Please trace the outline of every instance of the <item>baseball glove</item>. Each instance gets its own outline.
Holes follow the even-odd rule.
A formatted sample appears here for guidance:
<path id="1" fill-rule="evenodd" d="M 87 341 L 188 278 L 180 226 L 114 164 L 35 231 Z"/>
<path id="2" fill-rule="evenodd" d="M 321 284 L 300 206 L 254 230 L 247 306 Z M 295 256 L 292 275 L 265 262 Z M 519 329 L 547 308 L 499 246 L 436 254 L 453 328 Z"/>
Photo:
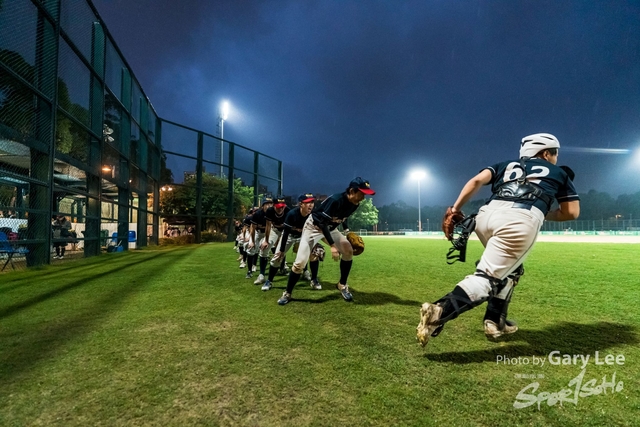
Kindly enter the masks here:
<path id="1" fill-rule="evenodd" d="M 319 261 L 323 261 L 325 256 L 325 250 L 323 246 L 319 243 L 312 248 L 312 255 Z"/>
<path id="2" fill-rule="evenodd" d="M 442 229 L 446 237 L 449 241 L 453 241 L 453 236 L 455 225 L 462 221 L 466 216 L 460 211 L 453 212 L 453 206 L 450 206 L 445 213 L 442 223 Z"/>
<path id="3" fill-rule="evenodd" d="M 365 248 L 364 242 L 362 238 L 354 232 L 347 232 L 346 237 L 353 249 L 353 255 L 359 255 L 364 252 L 364 248 Z"/>

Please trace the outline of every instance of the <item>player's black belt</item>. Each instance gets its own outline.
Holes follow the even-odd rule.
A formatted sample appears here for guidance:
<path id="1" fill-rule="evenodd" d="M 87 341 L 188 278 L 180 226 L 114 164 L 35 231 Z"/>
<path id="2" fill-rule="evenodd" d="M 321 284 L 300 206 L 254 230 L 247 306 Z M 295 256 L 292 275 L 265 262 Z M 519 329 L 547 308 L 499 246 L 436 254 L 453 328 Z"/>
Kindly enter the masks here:
<path id="1" fill-rule="evenodd" d="M 510 207 L 515 208 L 523 209 L 530 210 L 532 210 L 531 209 L 533 205 L 531 204 L 522 203 L 518 202 L 514 202 L 512 206 Z"/>

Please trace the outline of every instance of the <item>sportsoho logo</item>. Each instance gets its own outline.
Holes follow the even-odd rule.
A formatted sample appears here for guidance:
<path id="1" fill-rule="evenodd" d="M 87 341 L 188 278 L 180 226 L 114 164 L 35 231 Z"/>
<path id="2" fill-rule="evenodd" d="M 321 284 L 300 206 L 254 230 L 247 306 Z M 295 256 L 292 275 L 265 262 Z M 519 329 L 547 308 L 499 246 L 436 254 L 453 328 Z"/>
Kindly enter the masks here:
<path id="1" fill-rule="evenodd" d="M 501 354 L 496 357 L 496 363 L 505 365 L 530 366 L 542 367 L 547 363 L 554 366 L 567 365 L 580 366 L 581 370 L 579 374 L 568 382 L 567 387 L 557 391 L 541 391 L 539 382 L 532 382 L 520 390 L 513 404 L 513 408 L 520 409 L 536 405 L 539 411 L 544 402 L 549 406 L 553 406 L 557 404 L 570 403 L 577 405 L 580 399 L 603 394 L 620 393 L 624 388 L 624 382 L 616 380 L 615 370 L 609 379 L 607 374 L 600 379 L 591 379 L 585 378 L 589 363 L 598 366 L 623 366 L 626 358 L 621 354 L 616 355 L 608 354 L 603 356 L 597 350 L 594 355 L 562 354 L 558 351 L 552 351 L 545 357 L 538 356 L 526 357 L 509 357 Z M 520 375 L 519 378 L 535 378 L 535 375 Z M 544 378 L 544 375 L 538 375 L 537 378 Z"/>

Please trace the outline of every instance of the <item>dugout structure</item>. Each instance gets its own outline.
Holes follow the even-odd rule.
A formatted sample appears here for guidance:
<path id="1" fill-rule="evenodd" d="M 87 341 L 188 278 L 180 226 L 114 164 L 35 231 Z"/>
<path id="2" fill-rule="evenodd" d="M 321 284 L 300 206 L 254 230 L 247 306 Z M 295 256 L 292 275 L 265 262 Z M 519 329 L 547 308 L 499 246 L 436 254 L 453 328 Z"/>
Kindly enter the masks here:
<path id="1" fill-rule="evenodd" d="M 9 237 L 10 246 L 23 249 L 27 267 L 51 263 L 51 248 L 58 238 L 52 232 L 52 216 L 64 215 L 71 221 L 78 237 L 72 248 L 82 256 L 98 255 L 110 244 L 118 244 L 127 249 L 157 244 L 161 230 L 161 188 L 195 183 L 193 211 L 173 213 L 193 217 L 198 221 L 197 242 L 207 219 L 216 219 L 219 229 L 232 230 L 233 217 L 242 213 L 234 203 L 234 192 L 238 185 L 250 186 L 254 202 L 264 193 L 280 194 L 282 187 L 282 166 L 280 161 L 235 144 L 159 117 L 92 3 L 87 0 L 0 0 L 0 227 Z M 209 200 L 202 184 L 210 170 L 227 183 L 225 206 L 213 212 L 203 211 L 203 200 Z"/>

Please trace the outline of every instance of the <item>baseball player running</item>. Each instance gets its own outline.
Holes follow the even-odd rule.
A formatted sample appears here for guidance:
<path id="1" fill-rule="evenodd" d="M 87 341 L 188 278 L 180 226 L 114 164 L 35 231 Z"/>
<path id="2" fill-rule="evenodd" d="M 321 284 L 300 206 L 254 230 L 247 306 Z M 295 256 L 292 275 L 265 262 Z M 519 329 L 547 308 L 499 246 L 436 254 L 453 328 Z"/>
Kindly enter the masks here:
<path id="1" fill-rule="evenodd" d="M 290 248 L 299 243 L 304 225 L 314 206 L 315 197 L 310 193 L 302 194 L 298 199 L 299 205 L 288 212 L 284 220 L 282 234 L 276 245 L 276 252 L 270 263 L 269 275 L 261 289 L 266 292 L 271 289 L 273 280 L 288 252 Z M 315 283 L 318 287 L 317 288 L 312 281 L 312 288 L 317 289 L 321 289 L 316 279 Z M 309 264 L 320 263 L 316 260 L 311 260 Z"/>
<path id="2" fill-rule="evenodd" d="M 326 242 L 331 248 L 331 254 L 334 261 L 340 260 L 340 281 L 336 286 L 340 291 L 345 301 L 352 301 L 353 297 L 349 290 L 347 281 L 352 265 L 353 249 L 350 243 L 337 228 L 341 223 L 344 231 L 348 231 L 347 218 L 354 213 L 366 195 L 374 195 L 375 191 L 370 188 L 369 182 L 358 177 L 351 181 L 347 189 L 343 192 L 334 194 L 322 202 L 319 206 L 315 208 L 305 222 L 297 255 L 289 276 L 286 290 L 278 301 L 281 306 L 290 302 L 293 289 L 301 276 L 302 272 L 310 257 L 312 248 L 324 238 Z"/>
<path id="3" fill-rule="evenodd" d="M 557 221 L 575 220 L 579 215 L 580 209 L 579 198 L 573 183 L 565 170 L 556 166 L 560 144 L 557 138 L 551 134 L 539 133 L 522 138 L 518 160 L 505 161 L 483 169 L 465 184 L 452 208 L 453 213 L 458 212 L 483 185 L 492 184 L 492 195 L 488 203 L 480 208 L 476 218 L 475 232 L 485 248 L 474 274 L 466 276 L 452 291 L 434 303 L 424 303 L 421 308 L 421 321 L 417 328 L 417 339 L 424 347 L 431 337 L 439 334 L 446 322 L 484 302 L 489 301 L 484 322 L 484 333 L 491 340 L 517 331 L 517 326 L 505 322 L 507 308 L 513 289 L 513 277 L 509 277 L 522 264 L 533 247 L 544 220 Z M 553 202 L 557 202 L 557 207 L 552 209 Z"/>
<path id="4" fill-rule="evenodd" d="M 286 215 L 290 210 L 286 203 L 284 198 L 278 198 L 273 206 L 269 207 L 265 212 L 266 226 L 263 239 L 260 242 L 260 273 L 254 284 L 261 284 L 265 282 L 265 273 L 270 249 L 274 246 L 281 236 L 284 226 L 284 222 Z"/>

